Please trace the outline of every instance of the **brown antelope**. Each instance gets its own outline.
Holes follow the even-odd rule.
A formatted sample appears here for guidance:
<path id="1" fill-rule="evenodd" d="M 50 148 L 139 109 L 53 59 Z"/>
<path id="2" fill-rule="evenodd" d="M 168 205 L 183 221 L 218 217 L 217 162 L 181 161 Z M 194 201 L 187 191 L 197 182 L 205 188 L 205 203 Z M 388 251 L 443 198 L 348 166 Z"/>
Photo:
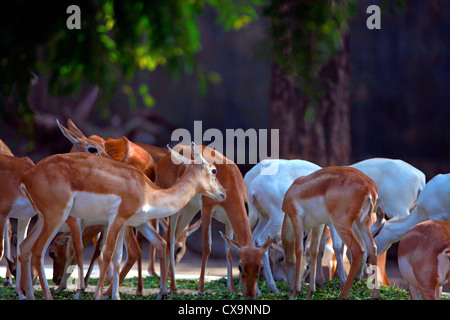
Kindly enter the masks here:
<path id="1" fill-rule="evenodd" d="M 118 139 L 114 139 L 108 138 L 106 141 L 99 136 L 93 135 L 88 138 L 80 131 L 70 118 L 68 121 L 69 129 L 66 128 L 57 121 L 58 126 L 63 134 L 73 145 L 71 152 L 84 152 L 95 153 L 117 161 L 129 164 L 145 173 L 150 180 L 154 183 L 155 175 L 156 165 L 151 155 L 142 148 L 130 141 L 125 137 Z M 138 262 L 138 278 L 137 295 L 141 296 L 143 287 L 141 254 L 142 244 L 142 236 L 139 232 L 137 239 L 132 230 L 130 230 L 125 233 L 128 254 L 127 261 L 122 270 L 120 276 L 120 283 L 137 260 Z M 74 238 L 75 251 L 80 253 L 80 241 Z M 58 288 L 58 292 L 63 289 L 66 280 L 69 275 L 67 272 L 64 276 L 64 280 Z M 154 247 L 150 243 L 151 258 L 154 258 Z M 151 259 L 151 266 L 154 271 L 153 259 Z M 71 222 L 72 217 L 67 218 Z M 152 224 L 156 226 L 156 220 Z M 71 262 L 67 259 L 67 263 Z M 110 294 L 110 289 L 107 294 Z"/>
<path id="2" fill-rule="evenodd" d="M 5 225 L 4 233 L 3 237 L 5 252 L 6 257 L 8 260 L 12 260 L 10 250 L 11 228 L 11 226 L 9 222 L 9 219 L 6 219 L 4 223 Z M 0 154 L 11 156 L 14 156 L 9 147 L 0 139 Z M 7 268 L 4 282 L 4 286 L 12 286 L 11 275 L 10 270 L 11 269 Z M 3 255 L 3 250 L 0 256 L 0 258 L 2 253 Z"/>
<path id="3" fill-rule="evenodd" d="M 418 300 L 420 292 L 424 300 L 439 300 L 441 296 L 443 286 L 450 283 L 450 222 L 434 220 L 429 220 L 418 224 L 405 233 L 400 241 L 398 251 L 398 265 L 403 278 L 408 282 L 411 300 Z"/>
<path id="4" fill-rule="evenodd" d="M 20 253 L 20 245 L 26 235 L 30 219 L 35 215 L 35 211 L 26 197 L 20 191 L 20 178 L 23 173 L 35 165 L 29 158 L 21 158 L 5 156 L 0 162 L 0 177 L 3 181 L 7 181 L 1 186 L 8 189 L 0 195 L 0 206 L 2 211 L 0 216 L 6 215 L 10 218 L 18 218 L 17 231 L 17 257 Z M 17 268 L 16 275 L 16 292 L 21 296 L 20 284 L 21 278 L 21 272 L 20 261 L 17 261 L 17 267 L 14 261 L 9 261 L 8 265 L 12 268 Z M 75 236 L 73 238 L 78 239 L 79 235 L 79 226 L 76 220 L 70 220 L 66 223 Z M 94 145 L 88 145 L 85 151 L 96 154 L 100 154 L 106 157 L 110 157 L 100 148 L 98 148 Z M 0 219 L 0 229 L 3 230 L 6 220 Z M 82 278 L 81 270 L 78 277 Z M 79 249 L 77 254 L 82 254 Z"/>
<path id="5" fill-rule="evenodd" d="M 0 139 L 0 154 L 8 155 L 10 156 L 14 156 L 9 147 Z"/>
<path id="6" fill-rule="evenodd" d="M 17 218 L 17 256 L 20 252 L 19 245 L 23 240 L 27 232 L 29 221 L 36 214 L 28 200 L 20 193 L 20 178 L 22 174 L 34 166 L 34 164 L 32 160 L 28 158 L 22 158 L 0 154 L 0 181 L 3 181 L 0 185 L 0 235 L 2 238 L 0 242 L 0 259 L 3 254 L 3 239 L 5 232 L 5 224 L 7 227 L 9 218 Z M 16 281 L 16 292 L 19 292 L 19 282 Z M 20 278 L 20 269 L 16 274 L 16 279 Z"/>
<path id="7" fill-rule="evenodd" d="M 249 220 L 254 221 L 253 236 L 254 240 L 257 245 L 263 243 L 268 236 L 279 241 L 281 236 L 279 236 L 285 214 L 282 210 L 282 202 L 287 191 L 296 178 L 307 175 L 322 168 L 315 164 L 304 160 L 265 159 L 257 164 L 245 175 L 244 180 L 246 184 L 248 195 Z M 267 253 L 263 259 L 263 267 L 264 277 L 267 283 L 268 289 L 272 292 L 279 293 L 272 275 L 271 268 Z"/>
<path id="8" fill-rule="evenodd" d="M 311 243 L 310 289 L 309 296 L 315 292 L 315 278 L 318 247 L 323 229 L 323 224 L 333 224 L 339 235 L 350 251 L 352 257 L 352 261 L 347 279 L 338 299 L 347 298 L 353 281 L 361 262 L 364 251 L 364 247 L 354 234 L 353 227 L 359 231 L 369 252 L 370 263 L 375 266 L 377 265 L 376 247 L 370 231 L 370 227 L 372 223 L 371 214 L 377 199 L 377 191 L 375 183 L 359 170 L 347 167 L 327 167 L 314 172 L 307 176 L 297 178 L 286 192 L 282 206 L 285 215 L 282 228 L 282 241 L 286 257 L 286 274 L 292 291 L 291 298 L 295 298 L 296 294 L 301 288 L 302 281 L 301 268 L 303 256 L 303 232 L 311 229 L 313 233 Z M 373 288 L 372 298 L 377 299 L 378 295 L 377 285 Z"/>
<path id="9" fill-rule="evenodd" d="M 155 182 L 156 168 L 156 163 L 160 158 L 169 152 L 160 148 L 143 143 L 136 144 L 130 141 L 125 137 L 118 139 L 113 139 L 109 138 L 105 140 L 97 135 L 93 135 L 86 137 L 70 118 L 68 121 L 68 129 L 63 126 L 57 121 L 59 127 L 63 134 L 73 145 L 71 152 L 83 152 L 96 153 L 103 156 L 112 158 L 112 159 L 129 164 L 141 170 L 148 176 L 151 181 Z M 151 275 L 155 275 L 154 260 L 155 248 L 150 242 L 150 262 L 148 270 Z M 138 270 L 141 270 L 141 256 L 139 252 L 138 258 L 128 256 L 126 267 L 129 271 L 131 261 L 138 261 Z M 139 232 L 136 240 L 142 248 L 142 236 Z M 158 225 L 156 221 L 151 221 L 153 227 L 158 231 Z M 142 287 L 143 283 L 141 273 L 139 271 L 139 283 Z M 130 243 L 135 244 L 135 240 L 130 239 Z M 134 247 L 129 249 L 137 253 Z M 132 236 L 130 232 L 126 234 Z M 138 290 L 138 295 L 142 294 Z"/>
<path id="10" fill-rule="evenodd" d="M 255 274 L 259 274 L 262 262 L 261 250 L 255 246 L 253 239 L 245 207 L 246 197 L 245 184 L 241 173 L 236 164 L 217 151 L 205 146 L 201 146 L 202 153 L 207 162 L 217 165 L 217 178 L 227 191 L 227 199 L 222 202 L 206 197 L 194 197 L 180 212 L 180 216 L 174 215 L 169 218 L 171 273 L 171 292 L 177 291 L 174 275 L 174 247 L 175 241 L 197 212 L 201 209 L 202 238 L 203 246 L 202 264 L 199 282 L 199 292 L 205 292 L 205 272 L 207 260 L 211 251 L 211 240 L 210 229 L 212 217 L 226 225 L 226 233 L 230 238 L 234 234 L 236 238 L 235 242 L 230 241 L 226 238 L 225 245 L 227 257 L 227 272 L 228 276 L 227 285 L 229 290 L 234 291 L 231 268 L 232 264 L 232 255 L 231 248 L 238 250 L 240 259 L 241 268 L 246 271 L 243 275 L 243 289 L 245 298 L 254 298 L 256 294 L 256 281 Z M 157 184 L 164 189 L 173 185 L 183 174 L 185 168 L 173 162 L 169 154 L 158 161 L 157 170 Z M 189 146 L 177 145 L 173 149 L 185 155 L 189 154 Z M 268 245 L 264 244 L 260 248 L 267 249 Z"/>
<path id="11" fill-rule="evenodd" d="M 122 253 L 122 245 L 125 226 L 133 226 L 143 233 L 149 219 L 162 218 L 175 214 L 183 207 L 198 193 L 211 197 L 218 201 L 226 198 L 224 189 L 216 178 L 217 169 L 203 158 L 193 142 L 191 146 L 194 161 L 186 158 L 171 149 L 171 154 L 188 167 L 175 185 L 167 189 L 160 189 L 140 171 L 133 167 L 113 160 L 84 153 L 53 155 L 42 160 L 21 178 L 21 188 L 32 204 L 38 215 L 36 225 L 21 245 L 21 254 L 19 258 L 22 267 L 23 281 L 21 288 L 25 290 L 27 299 L 34 299 L 30 276 L 30 263 L 32 258 L 38 272 L 45 299 L 52 299 L 43 268 L 43 254 L 50 241 L 69 216 L 86 220 L 108 223 L 105 245 L 102 253 L 103 259 L 100 271 L 100 275 L 94 299 L 101 299 L 107 269 L 113 259 L 113 298 L 119 299 L 118 288 L 118 269 Z M 156 246 L 162 270 L 166 270 L 165 259 L 166 243 L 158 234 L 154 232 L 147 238 L 154 238 L 152 242 L 161 244 Z M 166 281 L 166 272 L 161 272 L 160 299 L 167 294 Z"/>

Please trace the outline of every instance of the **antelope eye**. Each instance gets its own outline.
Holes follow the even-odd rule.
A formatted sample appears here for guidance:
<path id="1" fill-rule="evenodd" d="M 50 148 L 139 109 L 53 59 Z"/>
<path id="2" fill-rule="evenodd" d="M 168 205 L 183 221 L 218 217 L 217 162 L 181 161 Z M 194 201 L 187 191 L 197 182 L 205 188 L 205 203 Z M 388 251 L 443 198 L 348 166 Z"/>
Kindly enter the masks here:
<path id="1" fill-rule="evenodd" d="M 284 260 L 284 256 L 280 256 L 278 260 L 280 262 L 282 262 Z"/>
<path id="2" fill-rule="evenodd" d="M 242 266 L 240 263 L 238 266 L 239 272 L 241 272 L 242 274 L 243 269 L 242 271 Z"/>
<path id="3" fill-rule="evenodd" d="M 217 171 L 216 167 L 215 169 L 214 167 L 211 171 L 213 175 L 216 175 Z"/>
<path id="4" fill-rule="evenodd" d="M 98 151 L 95 147 L 89 146 L 91 147 L 88 147 L 87 151 L 90 153 L 98 153 Z"/>

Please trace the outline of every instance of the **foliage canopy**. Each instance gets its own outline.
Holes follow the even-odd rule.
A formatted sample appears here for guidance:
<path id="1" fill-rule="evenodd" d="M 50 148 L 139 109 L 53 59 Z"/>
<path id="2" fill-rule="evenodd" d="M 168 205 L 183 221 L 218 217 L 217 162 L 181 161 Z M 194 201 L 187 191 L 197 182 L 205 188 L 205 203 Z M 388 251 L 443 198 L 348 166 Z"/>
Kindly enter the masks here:
<path id="1" fill-rule="evenodd" d="M 356 0 L 187 0 L 117 1 L 112 0 L 50 1 L 37 1 L 18 0 L 0 2 L 0 20 L 2 24 L 0 31 L 0 116 L 6 117 L 13 112 L 31 124 L 33 111 L 28 104 L 27 99 L 31 84 L 36 76 L 49 75 L 49 90 L 52 95 L 63 95 L 77 91 L 83 79 L 102 88 L 99 106 L 106 107 L 116 90 L 120 89 L 129 96 L 130 106 L 136 105 L 136 94 L 130 85 L 117 86 L 121 79 L 130 80 L 138 70 L 154 71 L 158 66 L 163 66 L 176 76 L 182 72 L 193 73 L 196 68 L 195 57 L 202 46 L 198 20 L 206 5 L 214 8 L 217 15 L 216 23 L 222 25 L 227 31 L 240 29 L 258 18 L 258 8 L 264 8 L 264 14 L 271 18 L 274 60 L 301 88 L 305 97 L 316 103 L 321 94 L 318 72 L 342 47 L 342 33 L 347 30 L 349 20 L 356 10 Z M 77 4 L 81 10 L 81 30 L 70 30 L 66 28 L 67 6 Z M 146 106 L 151 106 L 155 103 L 147 86 L 144 82 L 137 90 Z M 199 81 L 219 81 L 221 77 L 213 73 L 205 75 L 204 71 L 198 70 L 200 74 Z M 393 1 L 402 4 L 403 0 Z"/>
<path id="2" fill-rule="evenodd" d="M 33 112 L 26 101 L 33 79 L 38 75 L 49 75 L 49 90 L 52 95 L 63 95 L 76 91 L 83 79 L 102 88 L 104 103 L 113 96 L 120 79 L 130 80 L 137 70 L 153 71 L 159 66 L 164 66 L 174 74 L 182 72 L 192 73 L 195 68 L 195 55 L 201 48 L 201 43 L 198 18 L 207 4 L 217 11 L 217 23 L 222 24 L 226 30 L 237 30 L 258 18 L 255 8 L 261 4 L 261 0 L 197 0 L 123 1 L 104 0 L 98 1 L 91 0 L 79 1 L 75 3 L 81 8 L 81 29 L 69 30 L 66 26 L 66 20 L 71 15 L 66 13 L 67 7 L 74 1 L 3 1 L 0 5 L 0 19 L 2 23 L 0 30 L 0 115 L 7 116 L 7 107 L 29 121 Z M 141 84 L 138 90 L 146 106 L 152 106 L 154 102 L 145 83 Z M 130 86 L 126 85 L 121 89 L 133 100 L 135 94 Z"/>

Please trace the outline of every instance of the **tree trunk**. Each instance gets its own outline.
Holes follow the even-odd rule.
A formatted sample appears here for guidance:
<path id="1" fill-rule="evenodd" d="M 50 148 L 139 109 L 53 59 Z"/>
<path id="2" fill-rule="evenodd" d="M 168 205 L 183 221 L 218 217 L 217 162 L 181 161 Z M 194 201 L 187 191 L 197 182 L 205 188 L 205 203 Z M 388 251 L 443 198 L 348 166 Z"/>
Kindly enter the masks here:
<path id="1" fill-rule="evenodd" d="M 294 82 L 284 74 L 281 66 L 273 65 L 272 70 L 272 78 L 270 96 L 270 113 L 271 129 L 280 129 L 280 158 L 292 159 L 297 158 L 313 162 L 321 166 L 334 165 L 349 165 L 351 150 L 350 123 L 350 107 L 349 78 L 350 74 L 349 57 L 349 34 L 344 34 L 343 39 L 343 50 L 335 55 L 331 61 L 322 67 L 319 76 L 324 95 L 319 102 L 319 106 L 313 113 L 312 117 L 305 118 L 306 108 L 306 101 L 302 98 L 301 89 Z"/>

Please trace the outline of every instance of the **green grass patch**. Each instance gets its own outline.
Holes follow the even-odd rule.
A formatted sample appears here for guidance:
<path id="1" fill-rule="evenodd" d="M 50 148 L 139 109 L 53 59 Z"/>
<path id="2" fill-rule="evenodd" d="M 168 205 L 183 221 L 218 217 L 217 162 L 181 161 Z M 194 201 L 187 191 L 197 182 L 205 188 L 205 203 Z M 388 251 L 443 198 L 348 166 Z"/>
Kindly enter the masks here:
<path id="1" fill-rule="evenodd" d="M 198 284 L 198 280 L 181 279 L 177 280 L 179 294 L 171 294 L 167 296 L 166 300 L 237 300 L 244 299 L 242 292 L 242 286 L 235 277 L 234 282 L 237 294 L 230 292 L 227 288 L 227 281 L 225 277 L 220 279 L 206 282 L 205 286 L 206 294 L 197 294 Z M 276 283 L 281 294 L 274 294 L 269 292 L 265 281 L 259 279 L 258 283 L 262 296 L 257 297 L 257 300 L 288 300 L 290 295 L 288 283 L 284 281 Z M 336 300 L 341 292 L 339 280 L 334 279 L 326 282 L 323 289 L 317 288 L 316 293 L 309 299 L 314 300 Z M 394 286 L 381 286 L 379 292 L 381 300 L 409 300 L 409 292 Z M 372 290 L 367 287 L 366 281 L 358 281 L 353 283 L 352 287 L 349 294 L 349 300 L 367 300 L 371 298 Z M 18 298 L 13 287 L 0 287 L 0 300 L 15 300 Z M 121 300 L 153 300 L 157 298 L 157 293 L 138 297 L 132 294 L 121 293 Z M 155 288 L 159 288 L 159 277 L 144 277 L 144 289 Z M 51 289 L 54 300 L 70 300 L 73 296 L 73 292 L 65 290 L 58 295 L 54 294 L 54 290 Z M 137 288 L 137 277 L 125 279 L 121 287 Z M 297 297 L 298 300 L 302 300 L 307 299 L 308 284 L 305 284 L 301 293 Z M 86 292 L 81 295 L 81 300 L 92 300 L 95 293 Z M 35 290 L 35 299 L 44 299 L 41 290 Z M 94 287 L 97 283 L 97 279 L 91 279 L 88 284 Z M 442 295 L 442 300 L 450 300 L 450 297 Z M 53 284 L 51 280 L 48 284 Z M 195 293 L 191 293 L 192 289 Z"/>

